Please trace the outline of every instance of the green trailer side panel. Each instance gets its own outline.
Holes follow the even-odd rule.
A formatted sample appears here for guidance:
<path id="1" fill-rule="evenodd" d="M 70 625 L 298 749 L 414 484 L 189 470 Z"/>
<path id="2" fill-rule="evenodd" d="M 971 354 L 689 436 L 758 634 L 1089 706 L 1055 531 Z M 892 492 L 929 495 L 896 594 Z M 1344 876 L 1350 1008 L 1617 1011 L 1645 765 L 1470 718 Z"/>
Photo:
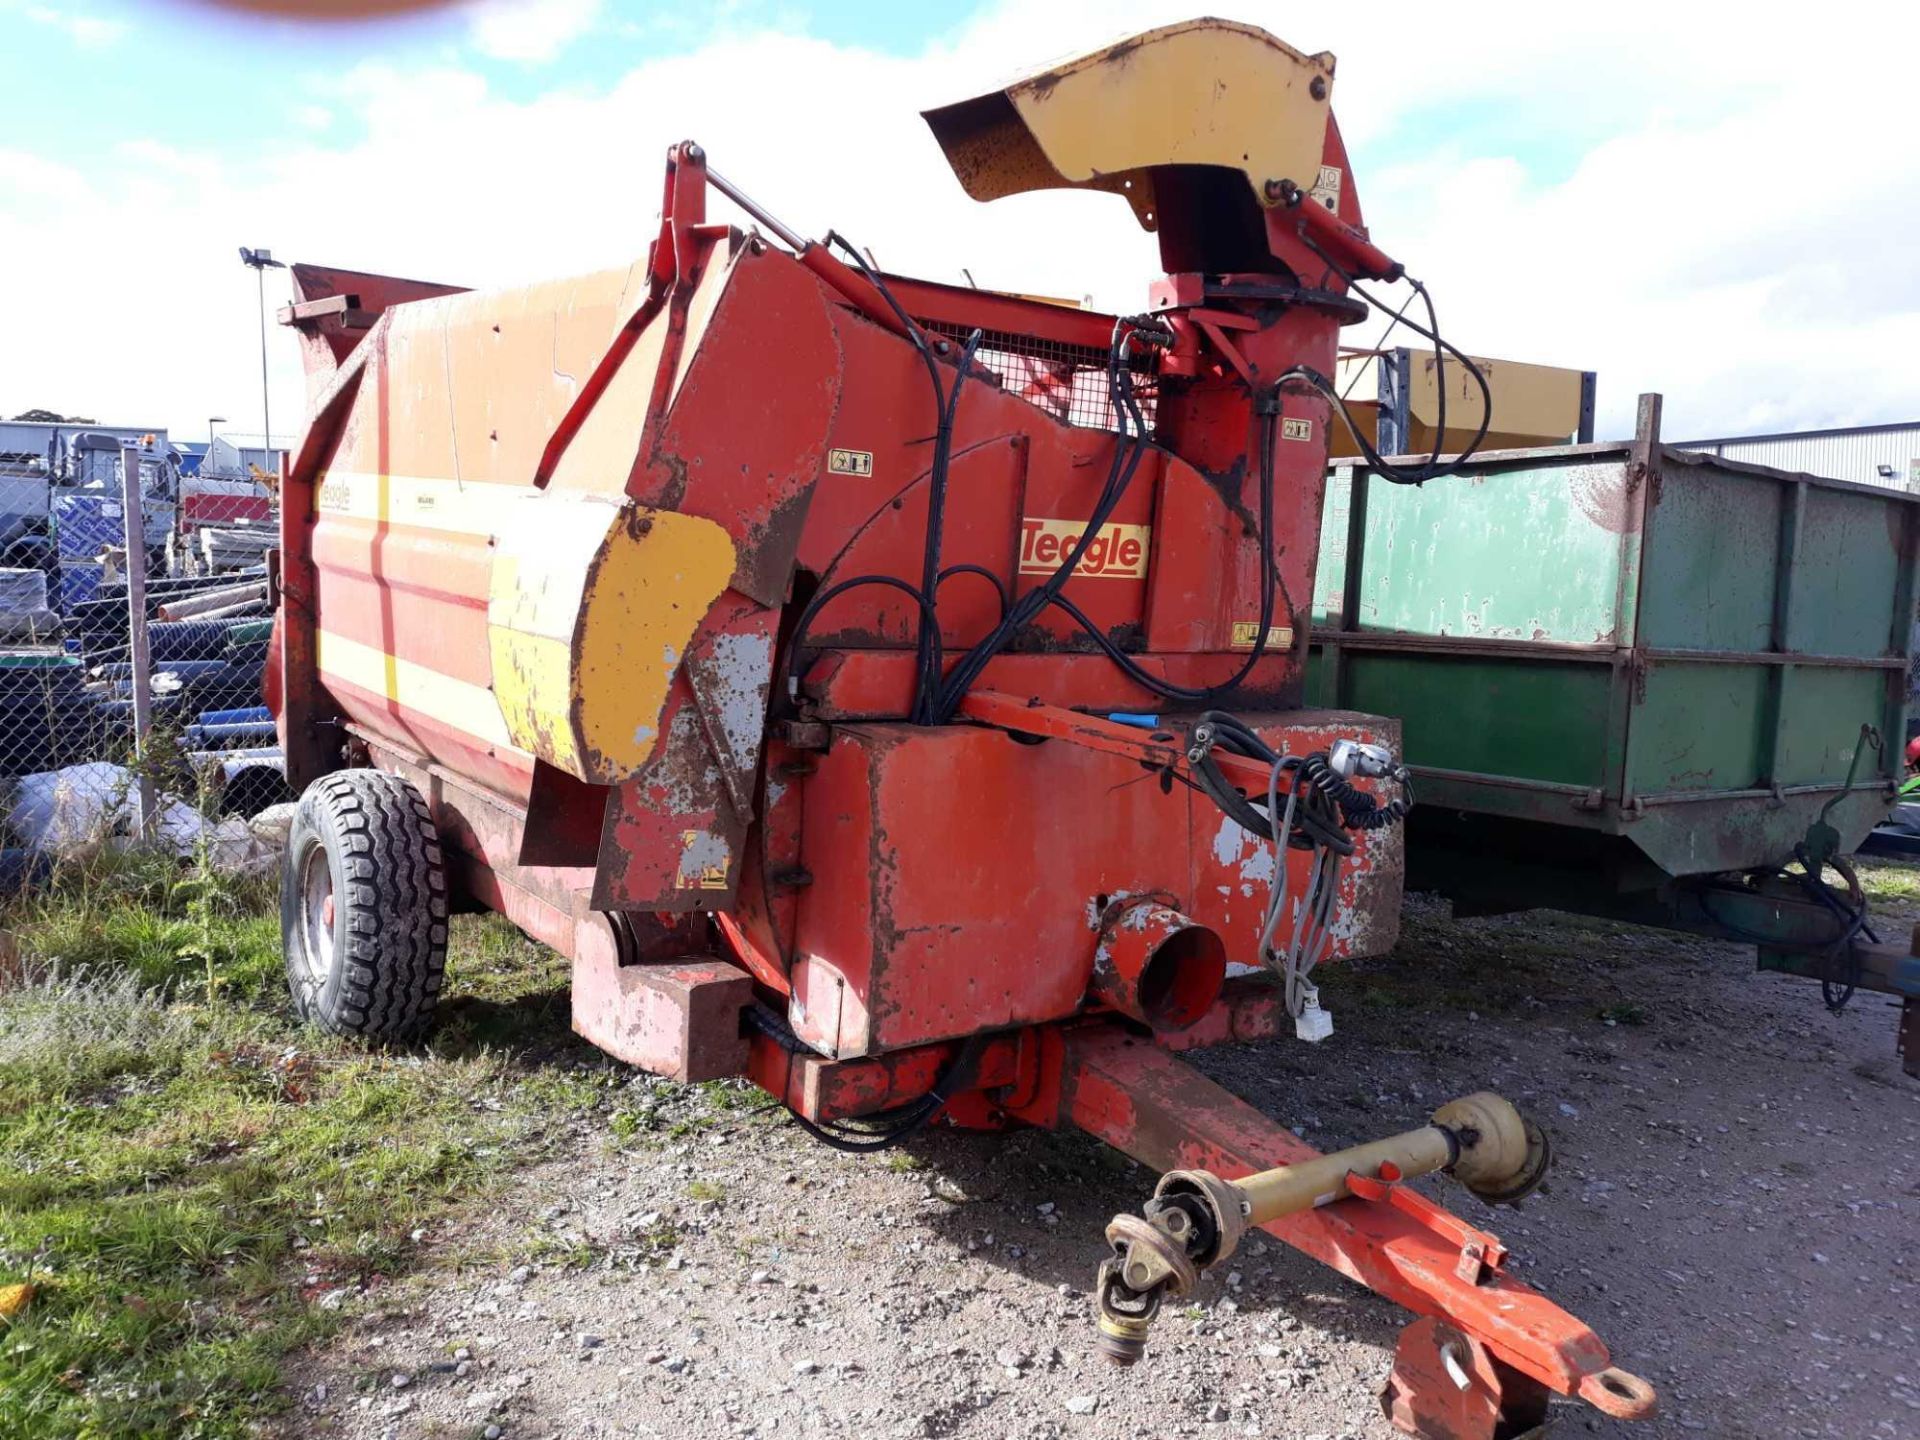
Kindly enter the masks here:
<path id="1" fill-rule="evenodd" d="M 1898 587 L 1904 544 L 1901 509 L 1872 496 L 1809 487 L 1800 531 L 1785 649 L 1805 654 L 1867 657 L 1898 653 L 1888 624 L 1887 599 Z"/>
<path id="2" fill-rule="evenodd" d="M 1407 761 L 1428 776 L 1422 793 L 1457 811 L 1620 836 L 1669 875 L 1780 864 L 1827 801 L 1848 849 L 1887 808 L 1899 770 L 1920 501 L 1906 492 L 1875 490 L 1667 449 L 1647 434 L 1635 443 L 1507 452 L 1473 458 L 1461 473 L 1417 487 L 1395 486 L 1348 462 L 1330 475 L 1314 596 L 1315 637 L 1307 681 L 1312 703 L 1401 717 Z M 1864 724 L 1881 732 L 1883 750 L 1861 756 L 1845 793 Z"/>
<path id="3" fill-rule="evenodd" d="M 1343 705 L 1366 712 L 1401 716 L 1405 753 L 1424 767 L 1591 788 L 1602 785 L 1605 769 L 1610 674 L 1605 666 L 1575 663 L 1560 664 L 1463 656 L 1353 651 L 1345 657 L 1346 684 Z"/>
<path id="4" fill-rule="evenodd" d="M 1650 533 L 1637 638 L 1641 645 L 1661 648 L 1750 652 L 1770 647 L 1775 598 L 1776 566 L 1784 493 L 1778 484 L 1757 482 L 1746 475 L 1702 467 L 1671 474 L 1661 486 L 1647 525 Z"/>
<path id="5" fill-rule="evenodd" d="M 1622 462 L 1490 471 L 1416 487 L 1369 481 L 1363 541 L 1367 577 L 1350 628 L 1403 634 L 1611 645 L 1621 630 L 1621 580 L 1637 553 Z M 1340 623 L 1354 469 L 1343 466 L 1332 471 L 1323 519 L 1313 615 L 1316 624 Z"/>
<path id="6" fill-rule="evenodd" d="M 1355 472 L 1348 465 L 1329 468 L 1323 498 L 1323 510 L 1310 611 L 1311 623 L 1316 630 L 1340 624 Z"/>
<path id="7" fill-rule="evenodd" d="M 1785 677 L 1781 709 L 1781 752 L 1776 764 L 1776 778 L 1782 786 L 1844 783 L 1858 747 L 1863 723 L 1883 731 L 1883 753 L 1861 755 L 1856 778 L 1865 782 L 1887 768 L 1889 756 L 1901 750 L 1901 735 L 1885 736 L 1888 697 L 1886 672 L 1828 667 L 1794 667 Z"/>
<path id="8" fill-rule="evenodd" d="M 1725 664 L 1692 664 L 1661 662 L 1651 667 L 1645 681 L 1644 696 L 1632 711 L 1633 740 L 1627 787 L 1628 796 L 1752 789 L 1759 785 L 1767 763 L 1769 722 L 1769 677 L 1765 668 Z"/>

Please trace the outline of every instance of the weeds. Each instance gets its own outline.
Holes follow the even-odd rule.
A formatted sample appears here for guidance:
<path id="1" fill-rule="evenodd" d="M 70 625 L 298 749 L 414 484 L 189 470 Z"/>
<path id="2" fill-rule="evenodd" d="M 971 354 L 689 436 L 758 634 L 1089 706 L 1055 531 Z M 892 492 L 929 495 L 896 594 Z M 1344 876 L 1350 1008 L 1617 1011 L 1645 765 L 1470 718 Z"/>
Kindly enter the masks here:
<path id="1" fill-rule="evenodd" d="M 37 1436 L 236 1438 L 277 1407 L 279 1358 L 336 1323 L 321 1296 L 379 1282 L 414 1262 L 419 1235 L 457 1204 L 481 1195 L 545 1133 L 554 1111 L 597 1105 L 609 1069 L 569 1035 L 552 957 L 497 922 L 459 919 L 449 966 L 461 990 L 430 1048 L 379 1053 L 296 1025 L 285 1007 L 275 885 L 153 855 L 102 857 L 5 907 L 22 959 L 0 989 L 0 1284 L 31 1282 L 32 1303 L 0 1331 L 0 1440 Z"/>

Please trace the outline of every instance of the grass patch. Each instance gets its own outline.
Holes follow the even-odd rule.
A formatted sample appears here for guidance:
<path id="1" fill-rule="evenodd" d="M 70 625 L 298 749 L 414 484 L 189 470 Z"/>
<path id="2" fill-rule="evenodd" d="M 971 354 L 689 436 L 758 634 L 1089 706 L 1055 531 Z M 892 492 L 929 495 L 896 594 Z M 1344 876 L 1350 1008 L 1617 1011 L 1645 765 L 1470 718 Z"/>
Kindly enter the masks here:
<path id="1" fill-rule="evenodd" d="M 224 879 L 168 861 L 116 859 L 58 879 L 50 890 L 9 904 L 4 920 L 21 946 L 18 972 L 0 979 L 0 1285 L 27 1280 L 37 1288 L 29 1308 L 0 1330 L 0 1438 L 241 1437 L 277 1407 L 280 1358 L 336 1323 L 320 1296 L 399 1274 L 419 1251 L 413 1236 L 488 1189 L 539 1143 L 557 1109 L 593 1107 L 615 1077 L 610 1066 L 566 1033 L 563 963 L 494 918 L 458 917 L 449 967 L 458 995 L 429 1047 L 376 1051 L 296 1025 L 285 1005 L 275 890 L 269 882 Z"/>
<path id="2" fill-rule="evenodd" d="M 1872 862 L 1855 860 L 1863 889 L 1870 902 L 1887 903 L 1912 902 L 1920 899 L 1920 867 L 1881 861 Z"/>

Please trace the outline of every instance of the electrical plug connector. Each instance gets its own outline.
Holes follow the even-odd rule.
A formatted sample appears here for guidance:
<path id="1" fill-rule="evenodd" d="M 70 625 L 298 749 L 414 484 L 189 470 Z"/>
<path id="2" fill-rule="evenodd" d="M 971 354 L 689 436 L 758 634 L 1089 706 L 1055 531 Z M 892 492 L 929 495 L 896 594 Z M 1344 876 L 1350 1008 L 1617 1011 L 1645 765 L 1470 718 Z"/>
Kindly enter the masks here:
<path id="1" fill-rule="evenodd" d="M 1328 752 L 1328 766 L 1341 777 L 1350 779 L 1357 775 L 1368 778 L 1381 778 L 1392 774 L 1395 768 L 1392 752 L 1381 745 L 1344 738 L 1335 741 Z"/>
<path id="2" fill-rule="evenodd" d="M 1329 1038 L 1335 1032 L 1332 1014 L 1320 1007 L 1316 988 L 1307 985 L 1304 989 L 1302 1007 L 1295 1017 L 1296 1037 L 1305 1042 L 1317 1044 Z"/>

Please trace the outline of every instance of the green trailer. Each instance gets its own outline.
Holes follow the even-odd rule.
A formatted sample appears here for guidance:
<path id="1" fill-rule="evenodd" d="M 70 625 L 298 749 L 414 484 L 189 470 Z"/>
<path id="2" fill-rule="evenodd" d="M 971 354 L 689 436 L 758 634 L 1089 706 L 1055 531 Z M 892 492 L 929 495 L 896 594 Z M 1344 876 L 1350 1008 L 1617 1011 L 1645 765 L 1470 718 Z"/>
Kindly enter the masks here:
<path id="1" fill-rule="evenodd" d="M 1845 859 L 1887 814 L 1901 776 L 1920 525 L 1920 497 L 1678 451 L 1659 443 L 1659 396 L 1645 396 L 1633 441 L 1485 453 L 1456 475 L 1421 486 L 1389 484 L 1362 463 L 1339 463 L 1330 471 L 1314 600 L 1308 703 L 1399 716 L 1420 802 L 1407 825 L 1408 885 L 1447 894 L 1461 914 L 1553 907 L 1759 941 L 1766 966 L 1919 996 L 1920 960 L 1864 953 L 1872 942 L 1838 918 L 1857 898 Z M 1920 1060 L 1920 1023 L 1908 1001 L 1909 1063 Z M 1841 876 L 1839 887 L 1809 885 L 1805 870 Z"/>

